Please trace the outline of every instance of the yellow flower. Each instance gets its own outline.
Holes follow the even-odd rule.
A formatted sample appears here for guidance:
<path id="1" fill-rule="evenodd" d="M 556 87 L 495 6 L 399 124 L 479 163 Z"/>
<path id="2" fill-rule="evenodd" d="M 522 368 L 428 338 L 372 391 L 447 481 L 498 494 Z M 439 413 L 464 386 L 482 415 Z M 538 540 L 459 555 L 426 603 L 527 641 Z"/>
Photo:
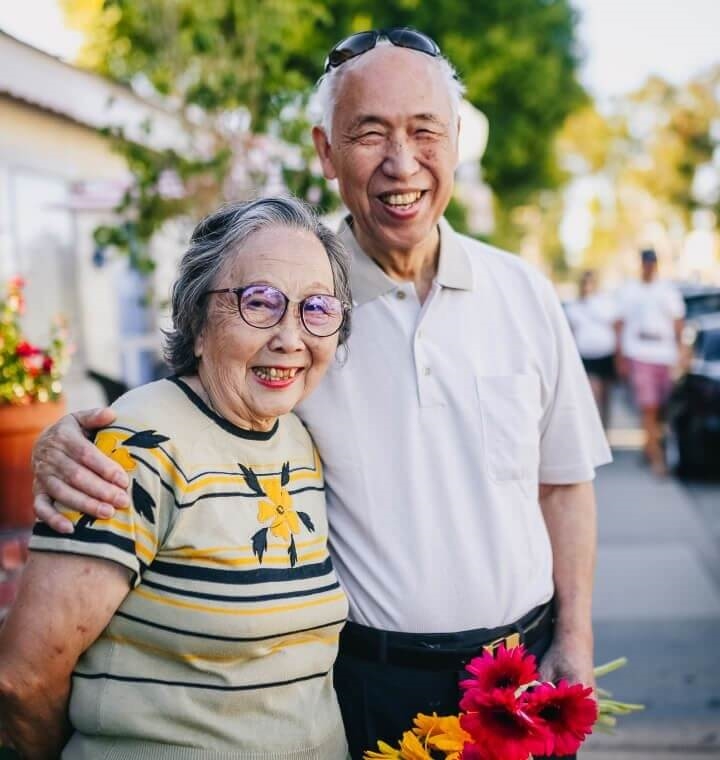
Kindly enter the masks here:
<path id="1" fill-rule="evenodd" d="M 400 750 L 394 748 L 382 741 L 378 741 L 379 752 L 369 750 L 364 753 L 364 760 L 401 760 Z"/>
<path id="2" fill-rule="evenodd" d="M 411 731 L 406 731 L 403 735 L 400 745 L 400 757 L 404 760 L 432 760 L 431 756 L 424 746 L 420 742 L 417 736 Z"/>
<path id="3" fill-rule="evenodd" d="M 258 522 L 265 522 L 271 519 L 270 532 L 277 537 L 289 542 L 291 534 L 297 534 L 301 530 L 299 517 L 292 507 L 292 498 L 286 488 L 282 487 L 279 478 L 263 481 L 263 489 L 270 501 L 260 501 L 258 508 Z"/>
<path id="4" fill-rule="evenodd" d="M 425 739 L 426 745 L 446 753 L 446 760 L 458 760 L 465 742 L 471 741 L 471 737 L 460 725 L 458 716 L 440 717 L 435 713 L 431 716 L 418 714 L 414 720 L 415 726 L 414 731 L 417 736 Z"/>
<path id="5" fill-rule="evenodd" d="M 416 735 L 421 738 L 425 738 L 430 734 L 434 733 L 438 730 L 441 719 L 435 712 L 430 716 L 418 713 L 413 721 L 415 726 L 413 730 Z"/>
<path id="6" fill-rule="evenodd" d="M 136 468 L 136 463 L 127 449 L 122 446 L 122 439 L 117 435 L 107 430 L 103 430 L 98 433 L 95 440 L 95 444 L 99 450 L 121 466 L 125 470 L 129 472 Z"/>

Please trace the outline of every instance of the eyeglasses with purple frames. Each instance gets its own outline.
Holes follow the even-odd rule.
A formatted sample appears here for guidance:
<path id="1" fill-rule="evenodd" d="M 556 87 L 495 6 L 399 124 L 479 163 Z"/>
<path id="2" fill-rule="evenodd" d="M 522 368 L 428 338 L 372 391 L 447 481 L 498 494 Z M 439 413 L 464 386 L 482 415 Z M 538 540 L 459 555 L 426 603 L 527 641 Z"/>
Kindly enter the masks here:
<path id="1" fill-rule="evenodd" d="M 268 329 L 280 323 L 284 316 L 290 303 L 298 304 L 300 319 L 307 332 L 316 337 L 329 337 L 335 334 L 341 329 L 351 305 L 330 294 L 311 294 L 298 301 L 294 301 L 279 289 L 269 285 L 251 284 L 242 287 L 208 290 L 206 294 L 234 293 L 236 297 L 239 314 L 248 325 L 260 329 Z"/>

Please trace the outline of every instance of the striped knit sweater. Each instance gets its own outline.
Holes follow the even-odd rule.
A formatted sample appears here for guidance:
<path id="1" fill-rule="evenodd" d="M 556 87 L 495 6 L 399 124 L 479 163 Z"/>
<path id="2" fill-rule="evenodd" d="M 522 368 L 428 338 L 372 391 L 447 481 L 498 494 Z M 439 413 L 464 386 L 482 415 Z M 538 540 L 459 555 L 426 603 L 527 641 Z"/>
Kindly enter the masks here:
<path id="1" fill-rule="evenodd" d="M 39 523 L 31 542 L 31 550 L 67 552 L 116 561 L 133 571 L 132 589 L 102 635 L 81 657 L 73 675 L 70 716 L 75 731 L 62 758 L 159 758 L 166 759 L 224 758 L 242 760 L 344 760 L 347 750 L 331 674 L 340 630 L 348 610 L 329 557 L 322 467 L 307 431 L 294 415 L 283 416 L 269 433 L 241 430 L 215 414 L 181 379 L 167 379 L 133 390 L 115 403 L 117 422 L 97 435 L 95 444 L 129 472 L 132 507 L 105 521 L 65 510 L 77 529 L 72 536 L 58 535 Z"/>

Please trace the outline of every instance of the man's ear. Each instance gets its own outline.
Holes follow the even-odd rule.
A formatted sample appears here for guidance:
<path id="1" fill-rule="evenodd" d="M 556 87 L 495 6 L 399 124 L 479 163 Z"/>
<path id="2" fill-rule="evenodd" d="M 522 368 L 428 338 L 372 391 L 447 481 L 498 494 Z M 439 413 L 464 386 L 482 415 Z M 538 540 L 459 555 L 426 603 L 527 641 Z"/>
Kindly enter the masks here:
<path id="1" fill-rule="evenodd" d="M 325 132 L 320 126 L 314 126 L 312 130 L 312 137 L 316 150 L 318 156 L 320 160 L 325 179 L 330 180 L 336 179 L 337 175 L 332 159 L 332 148 Z"/>
<path id="2" fill-rule="evenodd" d="M 458 114 L 455 141 L 455 152 L 456 154 L 455 159 L 456 169 L 459 162 L 459 145 L 461 125 L 461 118 Z"/>

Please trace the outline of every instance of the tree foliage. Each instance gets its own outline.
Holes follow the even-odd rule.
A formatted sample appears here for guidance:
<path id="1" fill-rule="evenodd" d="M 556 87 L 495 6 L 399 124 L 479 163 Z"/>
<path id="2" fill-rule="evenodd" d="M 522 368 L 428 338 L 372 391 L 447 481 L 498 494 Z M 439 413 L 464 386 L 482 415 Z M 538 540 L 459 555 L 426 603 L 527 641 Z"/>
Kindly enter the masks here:
<path id="1" fill-rule="evenodd" d="M 553 139 L 566 117 L 584 102 L 586 97 L 576 78 L 578 55 L 575 37 L 577 15 L 567 0 L 485 0 L 479 3 L 469 3 L 464 0 L 446 0 L 442 5 L 416 0 L 328 0 L 325 4 L 327 13 L 320 23 L 315 36 L 323 53 L 345 35 L 361 29 L 411 25 L 431 35 L 458 70 L 467 87 L 467 99 L 486 114 L 490 123 L 489 143 L 483 164 L 485 178 L 503 203 L 511 205 L 526 199 L 535 191 L 556 184 L 559 178 L 554 161 Z M 322 55 L 315 57 L 314 70 L 319 73 Z"/>
<path id="2" fill-rule="evenodd" d="M 409 25 L 422 29 L 436 39 L 467 85 L 467 98 L 490 118 L 490 141 L 483 161 L 484 177 L 505 207 L 529 201 L 537 191 L 556 185 L 560 179 L 553 148 L 554 135 L 569 113 L 583 103 L 585 96 L 575 77 L 578 59 L 574 36 L 577 17 L 568 0 L 484 0 L 480 3 L 446 0 L 442 5 L 414 0 L 159 0 L 62 0 L 70 22 L 86 32 L 88 42 L 81 59 L 98 71 L 120 82 L 146 82 L 195 122 L 215 131 L 215 149 L 226 157 L 202 156 L 215 174 L 234 171 L 226 151 L 234 149 L 220 127 L 223 113 L 243 113 L 245 129 L 252 134 L 271 131 L 285 138 L 295 136 L 298 152 L 282 171 L 292 190 L 329 206 L 332 201 L 325 185 L 313 170 L 312 148 L 302 110 L 297 107 L 320 73 L 327 50 L 343 36 L 362 29 Z M 150 196 L 153 182 L 172 162 L 167 154 L 159 159 L 147 155 L 150 168 L 136 167 L 146 182 L 145 208 L 139 213 L 157 213 L 156 222 L 181 210 L 178 203 L 153 208 Z M 201 160 L 193 168 L 208 174 Z M 219 182 L 217 198 L 227 189 Z"/>
<path id="3" fill-rule="evenodd" d="M 616 103 L 612 114 L 605 116 L 593 108 L 583 109 L 568 120 L 558 139 L 558 146 L 564 166 L 575 176 L 594 177 L 598 192 L 590 205 L 593 228 L 584 264 L 601 267 L 620 250 L 636 249 L 647 242 L 647 229 L 663 230 L 666 238 L 680 242 L 692 225 L 692 213 L 703 208 L 720 214 L 720 66 L 681 85 L 674 85 L 654 76 L 639 89 Z"/>

